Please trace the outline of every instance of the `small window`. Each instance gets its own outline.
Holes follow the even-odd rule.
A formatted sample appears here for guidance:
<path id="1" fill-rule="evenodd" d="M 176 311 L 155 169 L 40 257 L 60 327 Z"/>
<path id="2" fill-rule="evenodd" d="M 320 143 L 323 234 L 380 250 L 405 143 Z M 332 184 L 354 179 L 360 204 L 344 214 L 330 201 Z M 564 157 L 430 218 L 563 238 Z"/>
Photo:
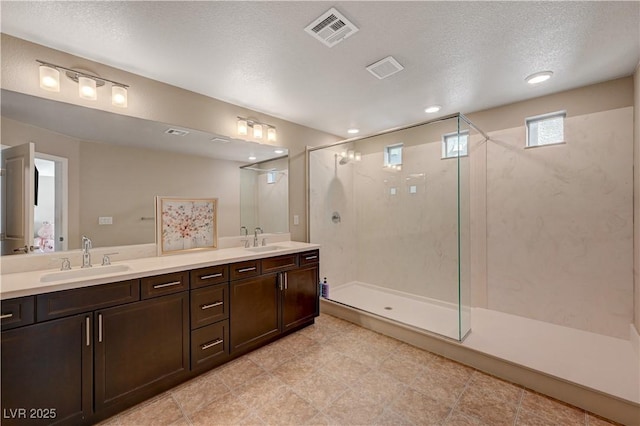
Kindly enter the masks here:
<path id="1" fill-rule="evenodd" d="M 455 158 L 468 155 L 468 142 L 469 132 L 467 131 L 458 133 L 458 132 L 443 135 L 442 146 L 442 158 Z"/>
<path id="2" fill-rule="evenodd" d="M 276 182 L 277 172 L 273 171 L 269 171 L 268 173 L 267 171 L 267 184 L 275 184 Z"/>
<path id="3" fill-rule="evenodd" d="M 397 144 L 393 145 L 387 146 L 386 145 L 384 155 L 384 165 L 388 167 L 394 166 L 398 166 L 402 165 L 402 152 L 403 144 Z"/>
<path id="4" fill-rule="evenodd" d="M 564 143 L 564 120 L 566 116 L 566 112 L 565 111 L 527 118 L 526 120 L 527 134 L 526 146 L 531 147 L 555 144 Z"/>

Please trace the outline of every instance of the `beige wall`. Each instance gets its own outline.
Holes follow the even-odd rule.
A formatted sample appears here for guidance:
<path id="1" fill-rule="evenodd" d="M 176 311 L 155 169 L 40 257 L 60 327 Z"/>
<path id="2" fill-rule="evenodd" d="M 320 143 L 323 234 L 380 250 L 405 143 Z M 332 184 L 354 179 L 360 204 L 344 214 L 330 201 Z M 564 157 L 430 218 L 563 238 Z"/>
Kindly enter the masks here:
<path id="1" fill-rule="evenodd" d="M 276 126 L 278 133 L 277 145 L 288 148 L 290 155 L 290 229 L 293 239 L 303 241 L 306 237 L 306 204 L 304 151 L 306 146 L 316 146 L 331 143 L 341 139 L 336 136 L 247 109 L 98 63 L 3 34 L 1 38 L 2 59 L 1 85 L 4 89 L 83 106 L 175 125 L 235 138 L 237 116 L 247 116 Z M 77 90 L 73 85 L 63 84 L 60 93 L 47 92 L 39 88 L 37 58 L 67 67 L 83 69 L 113 80 L 129 84 L 129 107 L 125 109 L 112 106 L 108 96 L 102 96 L 96 101 L 84 101 L 77 96 Z M 294 226 L 292 220 L 294 213 L 300 217 L 300 225 Z"/>
<path id="2" fill-rule="evenodd" d="M 634 176 L 633 180 L 634 192 L 634 263 L 634 299 L 635 303 L 634 314 L 634 322 L 637 333 L 640 333 L 640 63 L 634 74 Z"/>

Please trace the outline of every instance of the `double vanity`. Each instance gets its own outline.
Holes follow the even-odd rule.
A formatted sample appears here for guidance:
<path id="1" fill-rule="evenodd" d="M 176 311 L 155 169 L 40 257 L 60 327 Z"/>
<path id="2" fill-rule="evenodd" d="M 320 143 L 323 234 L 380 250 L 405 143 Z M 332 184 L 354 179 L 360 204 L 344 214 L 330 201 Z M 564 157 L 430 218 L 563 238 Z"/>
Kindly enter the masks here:
<path id="1" fill-rule="evenodd" d="M 89 268 L 60 271 L 33 271 L 2 275 L 1 358 L 2 424 L 93 424 L 165 390 L 312 323 L 319 312 L 319 245 L 287 241 L 276 244 L 252 248 L 232 248 L 162 257 L 142 258 Z"/>

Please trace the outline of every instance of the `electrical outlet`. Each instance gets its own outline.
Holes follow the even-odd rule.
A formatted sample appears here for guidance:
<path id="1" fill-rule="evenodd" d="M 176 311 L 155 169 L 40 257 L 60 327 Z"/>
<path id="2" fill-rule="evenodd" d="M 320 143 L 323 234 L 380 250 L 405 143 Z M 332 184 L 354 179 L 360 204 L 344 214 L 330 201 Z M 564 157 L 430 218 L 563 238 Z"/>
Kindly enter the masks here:
<path id="1" fill-rule="evenodd" d="M 113 223 L 113 218 L 111 217 L 99 217 L 98 222 L 99 225 L 112 225 Z"/>
<path id="2" fill-rule="evenodd" d="M 293 218 L 294 225 L 299 225 L 299 215 L 294 215 Z"/>

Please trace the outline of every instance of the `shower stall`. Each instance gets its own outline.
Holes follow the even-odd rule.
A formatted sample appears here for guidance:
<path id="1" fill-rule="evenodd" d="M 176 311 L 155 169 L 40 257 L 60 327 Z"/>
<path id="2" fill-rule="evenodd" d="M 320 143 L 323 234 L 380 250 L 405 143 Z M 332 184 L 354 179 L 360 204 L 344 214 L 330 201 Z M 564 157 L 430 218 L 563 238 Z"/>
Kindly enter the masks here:
<path id="1" fill-rule="evenodd" d="M 326 146 L 307 149 L 308 174 L 309 242 L 321 244 L 321 282 L 326 277 L 329 291 L 325 295 L 328 300 L 460 341 L 470 332 L 471 265 L 470 170 L 474 149 L 486 140 L 485 134 L 460 113 L 425 123 Z"/>

